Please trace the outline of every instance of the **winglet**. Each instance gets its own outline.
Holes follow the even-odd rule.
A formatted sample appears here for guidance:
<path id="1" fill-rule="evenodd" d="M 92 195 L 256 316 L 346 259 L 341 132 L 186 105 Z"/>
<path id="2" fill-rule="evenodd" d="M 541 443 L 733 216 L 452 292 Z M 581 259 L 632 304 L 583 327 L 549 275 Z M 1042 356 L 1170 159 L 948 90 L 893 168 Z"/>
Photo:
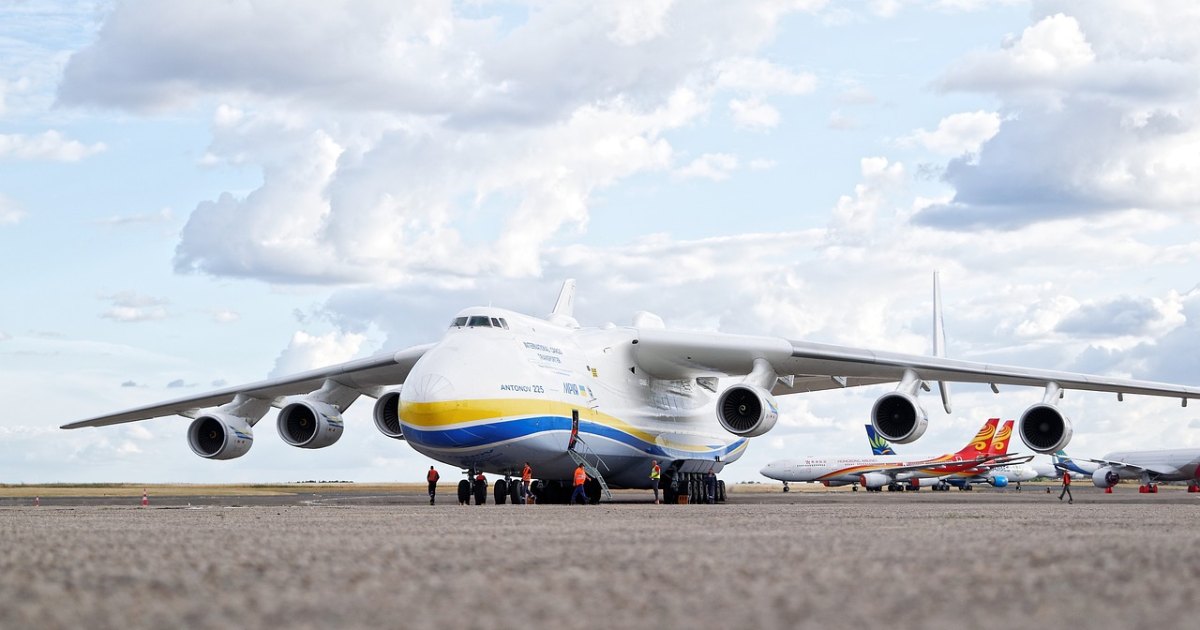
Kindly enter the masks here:
<path id="1" fill-rule="evenodd" d="M 575 279 L 566 279 L 563 283 L 552 311 L 553 315 L 561 315 L 567 317 L 573 317 L 573 313 L 576 284 Z"/>
<path id="2" fill-rule="evenodd" d="M 939 357 L 945 357 L 945 337 L 940 288 L 939 272 L 935 271 L 933 277 L 933 337 L 932 341 L 933 355 Z M 951 414 L 951 396 L 948 382 L 938 381 L 939 392 L 945 412 Z"/>

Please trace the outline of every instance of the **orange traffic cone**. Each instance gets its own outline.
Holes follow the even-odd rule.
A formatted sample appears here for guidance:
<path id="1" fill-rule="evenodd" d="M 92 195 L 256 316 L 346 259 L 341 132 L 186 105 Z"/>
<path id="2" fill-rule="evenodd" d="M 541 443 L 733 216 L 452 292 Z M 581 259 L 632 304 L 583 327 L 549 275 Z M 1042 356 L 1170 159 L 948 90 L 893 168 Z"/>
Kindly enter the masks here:
<path id="1" fill-rule="evenodd" d="M 149 503 L 147 491 L 145 490 L 144 489 L 143 496 L 141 502 L 141 506 L 144 507 L 148 507 Z"/>
<path id="2" fill-rule="evenodd" d="M 40 497 L 36 496 L 35 497 L 34 502 L 34 506 L 36 507 L 40 506 Z"/>

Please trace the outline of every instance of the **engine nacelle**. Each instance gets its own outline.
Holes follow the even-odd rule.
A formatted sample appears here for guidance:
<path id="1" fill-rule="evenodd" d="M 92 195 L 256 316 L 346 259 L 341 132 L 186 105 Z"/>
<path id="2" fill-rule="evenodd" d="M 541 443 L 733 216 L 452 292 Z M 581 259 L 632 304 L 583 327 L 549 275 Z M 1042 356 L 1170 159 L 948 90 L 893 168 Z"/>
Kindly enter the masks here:
<path id="1" fill-rule="evenodd" d="M 988 478 L 988 483 L 992 486 L 998 488 L 1002 488 L 1006 487 L 1010 483 L 1007 477 L 1003 475 L 993 475 Z"/>
<path id="2" fill-rule="evenodd" d="M 1094 485 L 1099 488 L 1110 488 L 1116 486 L 1120 480 L 1120 475 L 1110 467 L 1102 467 L 1093 472 L 1092 479 Z"/>
<path id="3" fill-rule="evenodd" d="M 312 449 L 330 446 L 340 439 L 344 428 L 341 414 L 334 406 L 321 402 L 303 399 L 286 405 L 278 414 L 277 427 L 281 438 L 287 443 L 293 446 Z"/>
<path id="4" fill-rule="evenodd" d="M 214 412 L 200 416 L 191 423 L 187 433 L 189 446 L 194 453 L 204 458 L 222 460 L 236 458 L 246 454 L 253 444 L 253 433 L 250 424 L 243 418 L 218 412 Z"/>
<path id="5" fill-rule="evenodd" d="M 722 427 L 729 432 L 740 437 L 755 437 L 765 434 L 774 426 L 778 419 L 778 408 L 774 398 L 768 391 L 752 385 L 736 384 L 725 390 L 718 398 L 716 405 L 717 418 Z"/>
<path id="6" fill-rule="evenodd" d="M 919 439 L 925 432 L 928 422 L 927 414 L 912 395 L 899 391 L 894 391 L 881 396 L 874 404 L 871 412 L 872 424 L 877 434 L 890 442 L 898 444 L 907 444 Z"/>
<path id="7" fill-rule="evenodd" d="M 399 409 L 400 391 L 389 391 L 378 398 L 374 406 L 373 413 L 374 422 L 379 431 L 389 438 L 404 440 L 402 428 L 400 424 Z"/>
<path id="8" fill-rule="evenodd" d="M 1029 407 L 1020 417 L 1017 424 L 1022 441 L 1032 450 L 1041 454 L 1052 453 L 1065 448 L 1074 434 L 1071 421 L 1054 406 L 1046 403 L 1038 403 Z"/>
<path id="9" fill-rule="evenodd" d="M 889 484 L 893 481 L 891 477 L 882 473 L 873 472 L 860 475 L 859 482 L 863 487 L 873 489 L 880 488 Z"/>

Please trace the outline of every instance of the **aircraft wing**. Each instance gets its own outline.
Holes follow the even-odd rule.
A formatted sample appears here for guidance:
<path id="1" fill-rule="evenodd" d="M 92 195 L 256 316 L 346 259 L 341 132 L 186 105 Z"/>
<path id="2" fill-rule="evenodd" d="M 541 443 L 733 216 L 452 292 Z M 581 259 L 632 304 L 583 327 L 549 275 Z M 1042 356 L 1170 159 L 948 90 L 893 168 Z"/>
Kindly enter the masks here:
<path id="1" fill-rule="evenodd" d="M 900 381 L 906 371 L 912 371 L 924 382 L 940 381 L 1044 387 L 1051 382 L 1065 389 L 1157 396 L 1200 399 L 1200 387 L 960 360 L 931 356 L 906 354 L 778 338 L 655 329 L 638 329 L 634 354 L 637 365 L 648 374 L 663 379 L 745 375 L 751 373 L 755 359 L 766 359 L 782 380 L 772 389 L 775 394 L 786 394 Z M 794 385 L 785 385 L 789 375 Z"/>
<path id="2" fill-rule="evenodd" d="M 1074 458 L 1091 462 L 1132 474 L 1152 473 L 1158 475 L 1166 475 L 1177 474 L 1179 471 L 1173 467 L 1149 465 L 1145 466 L 1119 461 L 1102 459 L 1082 458 Z"/>
<path id="3" fill-rule="evenodd" d="M 415 363 L 433 343 L 409 348 L 393 353 L 386 353 L 283 377 L 269 379 L 244 385 L 229 387 L 197 395 L 139 407 L 61 425 L 63 429 L 106 426 L 172 415 L 185 415 L 196 410 L 228 403 L 240 394 L 248 397 L 271 401 L 287 396 L 308 393 L 321 388 L 325 380 L 332 380 L 349 388 L 373 391 L 380 387 L 402 384 Z"/>
<path id="4" fill-rule="evenodd" d="M 1003 464 L 1022 463 L 1003 459 L 1007 456 L 997 455 L 991 455 L 969 460 L 955 460 L 916 462 L 909 464 L 897 465 L 883 464 L 873 467 L 855 467 L 855 474 L 860 474 L 876 472 L 890 474 L 918 471 L 922 470 L 936 473 L 945 468 L 969 470 L 975 468 L 989 468 L 1001 465 L 996 461 L 1003 461 Z M 963 471 L 946 470 L 944 474 L 952 474 Z M 1033 457 L 1029 456 L 1023 461 L 1027 461 Z"/>

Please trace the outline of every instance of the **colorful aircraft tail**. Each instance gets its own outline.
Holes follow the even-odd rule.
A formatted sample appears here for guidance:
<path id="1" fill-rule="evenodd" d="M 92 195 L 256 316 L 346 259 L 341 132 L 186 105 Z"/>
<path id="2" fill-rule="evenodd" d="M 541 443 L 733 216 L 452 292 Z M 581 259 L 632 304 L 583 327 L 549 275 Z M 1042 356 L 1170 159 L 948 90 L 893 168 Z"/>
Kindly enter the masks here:
<path id="1" fill-rule="evenodd" d="M 985 456 L 989 453 L 993 439 L 996 435 L 996 431 L 999 420 L 998 418 L 990 418 L 981 428 L 973 439 L 963 448 L 956 455 L 966 459 L 972 459 Z"/>
<path id="2" fill-rule="evenodd" d="M 986 454 L 990 456 L 1003 456 L 1007 454 L 1011 441 L 1014 420 L 1008 420 L 995 432 Z"/>
<path id="3" fill-rule="evenodd" d="M 868 437 L 869 445 L 871 446 L 873 455 L 894 455 L 896 454 L 887 440 L 877 434 L 872 424 L 866 424 L 865 426 Z"/>

